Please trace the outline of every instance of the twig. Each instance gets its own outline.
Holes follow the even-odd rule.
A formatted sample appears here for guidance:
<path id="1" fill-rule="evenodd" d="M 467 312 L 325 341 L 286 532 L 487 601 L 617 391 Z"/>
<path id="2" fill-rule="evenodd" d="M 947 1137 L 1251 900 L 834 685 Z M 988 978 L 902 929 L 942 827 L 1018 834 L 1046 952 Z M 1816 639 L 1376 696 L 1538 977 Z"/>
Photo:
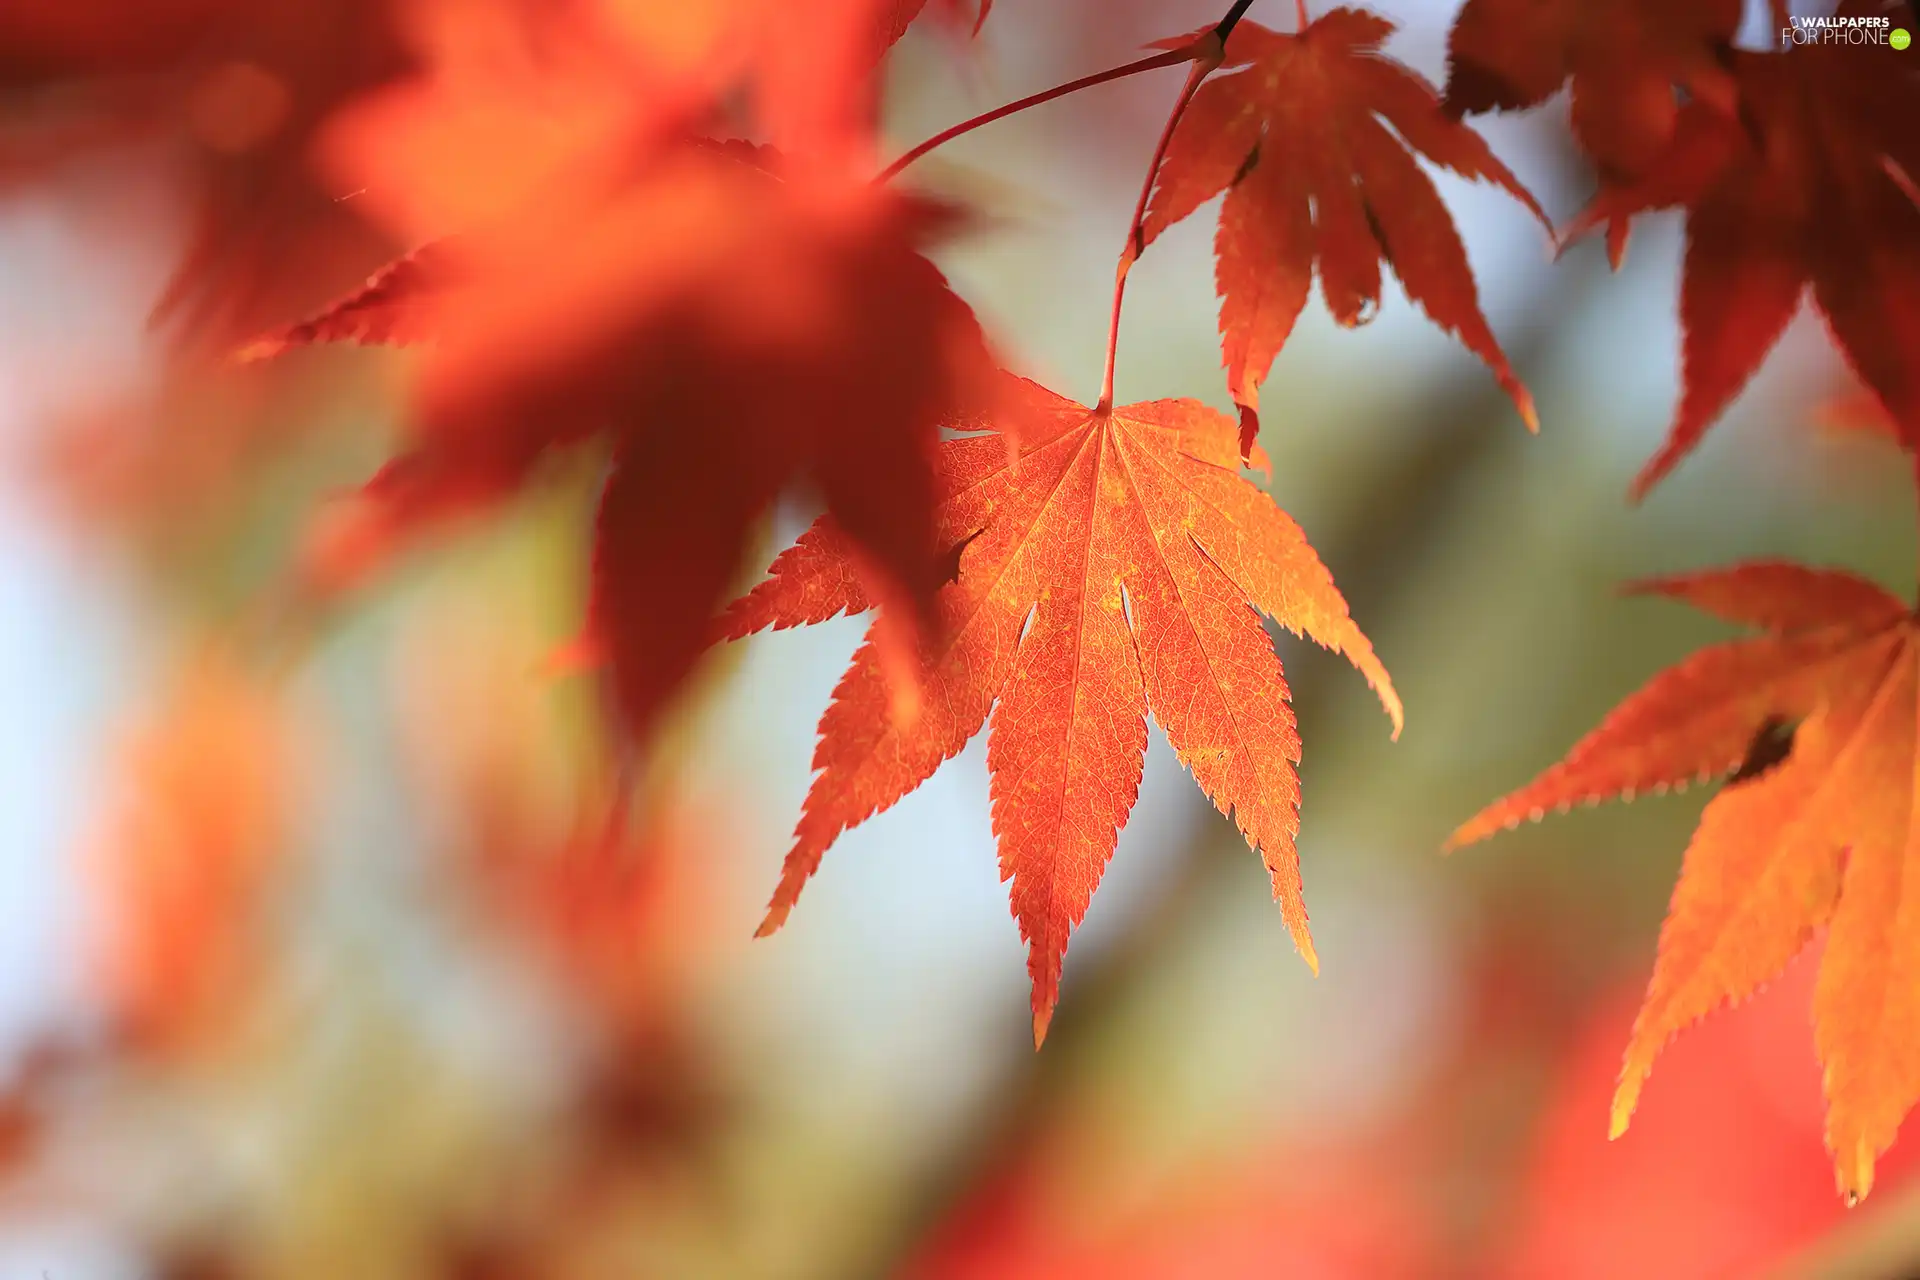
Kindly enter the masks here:
<path id="1" fill-rule="evenodd" d="M 1134 211 L 1126 242 L 1118 261 L 1101 389 L 1095 412 L 1102 413 L 1111 409 L 1118 338 L 1126 281 L 1132 264 L 1144 249 L 1144 220 L 1155 182 L 1176 127 L 1201 83 L 1224 59 L 1224 40 L 1220 27 L 1229 30 L 1247 4 L 1238 2 L 1227 20 L 1189 47 L 1192 63 L 1188 77 L 1160 135 L 1149 164 Z"/>
<path id="2" fill-rule="evenodd" d="M 1213 33 L 1221 42 L 1223 46 L 1240 19 L 1251 5 L 1252 0 L 1237 0 L 1213 29 Z"/>
<path id="3" fill-rule="evenodd" d="M 1189 61 L 1195 57 L 1195 45 L 1148 56 L 1124 65 L 1079 78 L 1004 105 L 950 127 L 915 146 L 883 169 L 876 179 L 879 183 L 888 181 L 924 155 L 947 142 L 992 122 L 1093 86 L 1148 71 Z"/>

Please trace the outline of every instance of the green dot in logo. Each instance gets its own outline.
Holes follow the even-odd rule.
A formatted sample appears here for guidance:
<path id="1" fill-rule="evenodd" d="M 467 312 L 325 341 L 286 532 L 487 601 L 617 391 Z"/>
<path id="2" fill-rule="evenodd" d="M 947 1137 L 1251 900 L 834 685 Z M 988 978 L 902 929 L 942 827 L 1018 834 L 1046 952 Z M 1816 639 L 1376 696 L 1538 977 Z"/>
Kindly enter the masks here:
<path id="1" fill-rule="evenodd" d="M 1906 50 L 1911 43 L 1911 36 L 1905 28 L 1896 28 L 1890 33 L 1889 42 L 1895 50 Z"/>

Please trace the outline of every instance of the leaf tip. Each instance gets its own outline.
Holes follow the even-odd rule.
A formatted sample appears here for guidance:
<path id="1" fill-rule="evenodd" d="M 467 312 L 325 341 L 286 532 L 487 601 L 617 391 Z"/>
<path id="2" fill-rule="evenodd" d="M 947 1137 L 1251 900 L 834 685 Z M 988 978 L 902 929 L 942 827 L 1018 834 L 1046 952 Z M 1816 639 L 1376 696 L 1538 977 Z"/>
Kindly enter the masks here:
<path id="1" fill-rule="evenodd" d="M 1391 726 L 1390 739 L 1395 742 L 1399 740 L 1404 727 L 1404 708 L 1398 693 L 1393 687 L 1390 679 L 1382 668 L 1378 682 L 1370 680 L 1381 703 L 1390 720 Z"/>
<path id="2" fill-rule="evenodd" d="M 1442 854 L 1450 854 L 1462 848 L 1479 842 L 1494 832 L 1501 824 L 1494 818 L 1499 806 L 1497 802 L 1493 807 L 1483 811 L 1458 826 L 1447 838 L 1441 848 Z"/>
<path id="3" fill-rule="evenodd" d="M 1540 420 L 1534 400 L 1524 386 L 1519 386 L 1517 390 L 1515 402 L 1523 422 L 1531 434 L 1538 435 L 1540 431 Z"/>
<path id="4" fill-rule="evenodd" d="M 1608 1141 L 1616 1141 L 1626 1133 L 1635 1110 L 1646 1072 L 1630 1061 L 1621 1077 L 1610 1106 L 1608 1133 Z"/>
<path id="5" fill-rule="evenodd" d="M 1629 484 L 1626 495 L 1628 506 L 1637 507 L 1641 505 L 1650 491 L 1666 474 L 1671 465 L 1663 455 L 1648 463 L 1634 478 Z"/>
<path id="6" fill-rule="evenodd" d="M 1320 961 L 1305 918 L 1289 921 L 1289 928 L 1297 950 L 1313 976 L 1317 978 L 1320 974 Z"/>
<path id="7" fill-rule="evenodd" d="M 1839 1192 L 1847 1208 L 1853 1209 L 1870 1194 L 1874 1183 L 1875 1167 L 1874 1152 L 1865 1138 L 1857 1138 L 1854 1143 L 1852 1151 L 1836 1157 L 1836 1178 Z"/>

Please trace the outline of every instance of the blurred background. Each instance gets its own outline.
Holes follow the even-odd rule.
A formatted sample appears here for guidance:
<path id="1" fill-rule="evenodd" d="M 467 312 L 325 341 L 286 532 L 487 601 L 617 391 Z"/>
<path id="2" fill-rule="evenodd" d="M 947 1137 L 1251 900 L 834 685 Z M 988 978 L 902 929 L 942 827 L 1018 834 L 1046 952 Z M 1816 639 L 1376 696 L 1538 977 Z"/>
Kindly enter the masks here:
<path id="1" fill-rule="evenodd" d="M 222 353 L 349 287 L 393 252 L 304 171 L 306 141 L 328 108 L 394 72 L 373 0 L 353 0 L 182 79 L 159 20 L 75 75 L 0 52 L 0 441 L 0 1081 L 0 1278 L 763 1276 L 767 1278 L 1920 1275 L 1920 1190 L 1898 1145 L 1865 1206 L 1842 1210 L 1823 1147 L 1806 956 L 1765 994 L 1680 1038 L 1660 1061 L 1629 1134 L 1606 1142 L 1607 1099 L 1701 792 L 1577 812 L 1441 858 L 1451 827 L 1545 766 L 1645 677 L 1726 630 L 1675 605 L 1619 597 L 1622 580 L 1772 554 L 1849 567 L 1906 592 L 1915 574 L 1907 467 L 1887 444 L 1816 425 L 1847 385 L 1816 321 L 1805 315 L 1707 445 L 1637 510 L 1624 489 L 1663 436 L 1676 392 L 1678 218 L 1646 220 L 1617 275 L 1594 243 L 1553 256 L 1528 214 L 1497 192 L 1437 177 L 1465 237 L 1489 320 L 1539 403 L 1544 430 L 1530 439 L 1487 371 L 1390 288 L 1372 323 L 1340 331 L 1313 300 L 1262 398 L 1273 494 L 1316 543 L 1407 702 L 1398 744 L 1364 683 L 1338 657 L 1280 638 L 1305 738 L 1302 861 L 1324 971 L 1316 980 L 1292 951 L 1259 862 L 1154 735 L 1140 803 L 1067 961 L 1062 1003 L 1043 1053 L 1031 1048 L 1023 952 L 994 863 L 983 736 L 908 799 L 840 840 L 783 932 L 751 940 L 808 783 L 815 723 L 865 624 L 856 618 L 752 639 L 716 656 L 684 703 L 623 830 L 592 817 L 612 788 L 584 688 L 541 664 L 578 627 L 592 467 L 530 493 L 502 520 L 422 554 L 298 642 L 261 643 L 259 621 L 314 509 L 368 476 L 389 447 L 405 353 L 320 349 L 238 369 Z M 1082 400 L 1098 387 L 1112 266 L 1177 70 L 1106 85 L 972 134 L 916 166 L 912 181 L 973 202 L 985 217 L 941 262 L 1019 368 Z M 1214 0 L 998 1 L 978 41 L 918 28 L 894 55 L 888 133 L 896 144 L 1218 19 Z M 1132 274 L 1118 366 L 1119 401 L 1190 394 L 1222 408 L 1208 208 L 1158 242 Z M 1535 115 L 1481 121 L 1497 152 L 1563 222 L 1591 192 L 1558 101 Z M 1454 4 L 1385 0 L 1394 54 L 1438 82 Z M 769 557 L 813 514 L 797 500 L 764 534 Z M 1251 17 L 1290 30 L 1292 6 L 1259 2 Z"/>

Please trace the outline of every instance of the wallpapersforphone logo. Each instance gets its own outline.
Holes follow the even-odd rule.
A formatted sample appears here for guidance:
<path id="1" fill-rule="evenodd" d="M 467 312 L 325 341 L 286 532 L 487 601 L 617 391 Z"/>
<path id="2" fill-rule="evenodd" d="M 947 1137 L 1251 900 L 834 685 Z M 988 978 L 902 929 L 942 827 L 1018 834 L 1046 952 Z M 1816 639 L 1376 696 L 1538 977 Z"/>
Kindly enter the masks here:
<path id="1" fill-rule="evenodd" d="M 1889 18 L 1882 16 L 1854 17 L 1807 17 L 1795 16 L 1790 19 L 1791 25 L 1781 30 L 1780 39 L 1783 48 L 1799 45 L 1832 45 L 1887 46 L 1902 51 L 1911 45 L 1911 35 L 1903 28 L 1893 28 Z"/>

